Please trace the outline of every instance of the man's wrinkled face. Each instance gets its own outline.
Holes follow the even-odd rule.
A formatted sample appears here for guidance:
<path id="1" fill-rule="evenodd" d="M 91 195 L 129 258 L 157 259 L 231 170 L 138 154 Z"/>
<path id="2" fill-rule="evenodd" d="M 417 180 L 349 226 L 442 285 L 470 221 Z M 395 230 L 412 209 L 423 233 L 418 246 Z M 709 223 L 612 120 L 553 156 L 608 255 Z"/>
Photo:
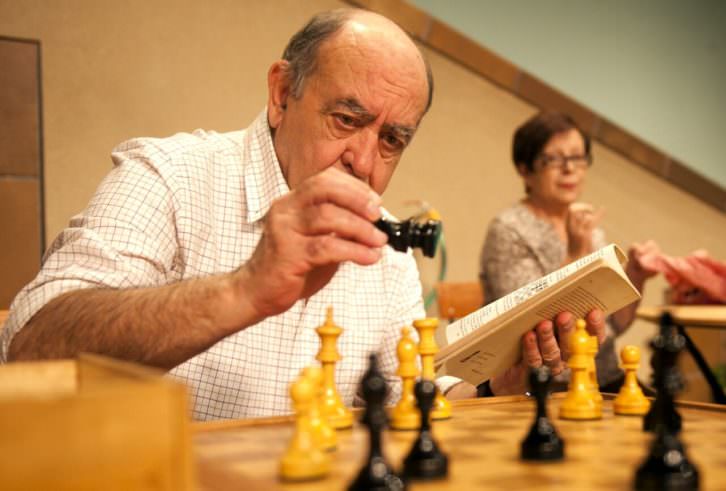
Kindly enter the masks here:
<path id="1" fill-rule="evenodd" d="M 306 79 L 300 98 L 291 95 L 289 86 L 279 99 L 279 107 L 275 108 L 272 96 L 267 114 L 274 132 L 275 147 L 282 170 L 291 189 L 295 188 L 305 179 L 329 167 L 334 166 L 369 184 L 379 194 L 384 191 L 404 150 L 411 140 L 425 110 L 428 96 L 428 89 L 423 61 L 412 46 L 387 43 L 365 31 L 365 26 L 357 26 L 353 23 L 352 27 L 345 29 L 320 47 L 315 71 Z"/>

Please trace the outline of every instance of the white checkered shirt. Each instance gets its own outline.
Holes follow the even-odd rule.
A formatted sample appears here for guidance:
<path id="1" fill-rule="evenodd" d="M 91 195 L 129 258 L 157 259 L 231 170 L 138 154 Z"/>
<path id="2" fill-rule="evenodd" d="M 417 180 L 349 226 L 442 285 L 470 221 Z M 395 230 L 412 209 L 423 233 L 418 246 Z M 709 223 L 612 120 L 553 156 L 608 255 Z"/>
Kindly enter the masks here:
<path id="1" fill-rule="evenodd" d="M 275 154 L 264 110 L 247 130 L 222 134 L 200 130 L 163 139 L 133 139 L 118 146 L 111 155 L 115 165 L 83 213 L 75 217 L 47 251 L 41 273 L 15 298 L 2 338 L 1 361 L 5 361 L 10 340 L 42 306 L 62 293 L 81 288 L 123 288 L 160 285 L 236 269 L 250 257 L 261 236 L 261 220 L 274 200 L 289 191 Z M 298 301 L 289 311 L 256 324 L 215 344 L 212 348 L 174 368 L 169 374 L 186 382 L 193 396 L 193 416 L 200 419 L 256 417 L 291 412 L 287 386 L 305 366 L 313 364 L 320 345 L 315 328 L 324 322 L 326 306 L 334 307 L 334 321 L 345 330 L 337 342 L 343 360 L 336 365 L 336 382 L 344 402 L 351 406 L 370 352 L 378 352 L 381 369 L 391 383 L 391 400 L 397 399 L 401 385 L 395 381 L 396 347 L 401 328 L 424 315 L 418 271 L 413 257 L 385 247 L 382 259 L 375 265 L 363 267 L 350 263 L 342 264 L 332 281 L 307 302 Z"/>

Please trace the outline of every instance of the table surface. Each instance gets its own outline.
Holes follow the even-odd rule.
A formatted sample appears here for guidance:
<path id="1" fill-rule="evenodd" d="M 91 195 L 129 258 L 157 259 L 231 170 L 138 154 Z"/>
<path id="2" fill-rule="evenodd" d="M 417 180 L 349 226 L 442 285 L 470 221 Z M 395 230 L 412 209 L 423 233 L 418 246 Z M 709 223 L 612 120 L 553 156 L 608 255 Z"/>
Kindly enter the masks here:
<path id="1" fill-rule="evenodd" d="M 434 422 L 433 433 L 440 446 L 450 456 L 449 477 L 445 480 L 413 483 L 409 488 L 435 490 L 500 489 L 511 491 L 521 489 L 594 490 L 631 489 L 636 469 L 648 453 L 653 435 L 642 431 L 642 417 L 614 415 L 608 395 L 605 400 L 602 419 L 594 421 L 566 421 L 558 418 L 558 410 L 563 394 L 556 394 L 548 402 L 548 413 L 560 435 L 566 442 L 564 461 L 553 463 L 525 463 L 519 459 L 519 445 L 531 426 L 534 416 L 535 402 L 523 396 L 455 401 L 453 417 L 448 421 Z M 197 472 L 201 490 L 241 489 L 288 490 L 344 490 L 360 469 L 367 455 L 368 437 L 365 428 L 357 424 L 351 429 L 338 431 L 339 446 L 332 454 L 332 472 L 323 480 L 298 483 L 283 483 L 277 477 L 279 461 L 293 433 L 293 421 L 290 417 L 197 423 L 194 427 L 194 446 L 198 465 Z M 679 403 L 679 411 L 683 418 L 682 441 L 686 444 L 687 456 L 699 468 L 702 490 L 726 489 L 726 407 L 700 403 Z M 389 463 L 398 469 L 417 433 L 388 431 L 384 435 L 384 453 Z"/>
<path id="2" fill-rule="evenodd" d="M 726 329 L 726 305 L 666 305 L 664 306 L 650 306 L 640 307 L 637 311 L 637 316 L 644 319 L 654 321 L 658 321 L 663 312 L 670 312 L 676 322 L 685 326 L 698 327 L 704 327 L 720 329 Z"/>

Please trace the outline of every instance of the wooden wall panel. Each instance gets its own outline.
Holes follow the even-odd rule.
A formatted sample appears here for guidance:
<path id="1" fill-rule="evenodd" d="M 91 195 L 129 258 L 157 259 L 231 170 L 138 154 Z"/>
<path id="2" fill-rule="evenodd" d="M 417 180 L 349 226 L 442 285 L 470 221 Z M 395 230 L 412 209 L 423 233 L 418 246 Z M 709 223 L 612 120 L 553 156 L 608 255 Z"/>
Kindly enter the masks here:
<path id="1" fill-rule="evenodd" d="M 13 297 L 22 286 L 33 278 L 38 271 L 43 244 L 42 201 L 42 163 L 41 156 L 39 62 L 40 51 L 38 42 L 0 37 L 0 235 L 4 238 L 0 242 L 0 309 L 7 309 Z"/>
<path id="2" fill-rule="evenodd" d="M 38 180 L 22 179 L 9 179 L 0 177 L 0 228 L 3 238 L 0 242 L 0 309 L 7 309 L 16 293 L 35 276 L 39 268 L 40 262 L 40 192 Z"/>
<path id="3" fill-rule="evenodd" d="M 40 171 L 39 113 L 38 64 L 39 49 L 36 43 L 0 38 L 0 175 L 38 176 Z"/>

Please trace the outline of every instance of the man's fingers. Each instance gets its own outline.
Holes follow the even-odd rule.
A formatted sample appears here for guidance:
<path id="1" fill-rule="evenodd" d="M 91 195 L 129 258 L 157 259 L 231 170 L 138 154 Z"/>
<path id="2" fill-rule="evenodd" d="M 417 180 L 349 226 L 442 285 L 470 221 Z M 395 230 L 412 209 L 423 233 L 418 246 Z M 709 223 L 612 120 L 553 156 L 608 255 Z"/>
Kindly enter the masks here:
<path id="1" fill-rule="evenodd" d="M 376 263 L 381 257 L 382 253 L 381 248 L 369 247 L 344 239 L 331 235 L 323 235 L 305 239 L 305 260 L 311 265 L 315 267 L 335 263 L 340 263 L 346 261 L 350 261 L 362 265 L 370 265 Z"/>
<path id="2" fill-rule="evenodd" d="M 562 370 L 562 361 L 560 349 L 556 338 L 553 323 L 549 321 L 543 321 L 535 328 L 539 350 L 541 354 L 542 362 L 550 368 L 553 375 L 559 374 Z"/>
<path id="3" fill-rule="evenodd" d="M 306 180 L 290 193 L 274 202 L 265 219 L 265 232 L 267 248 L 274 253 L 279 267 L 287 267 L 287 274 L 298 275 L 305 274 L 310 268 L 348 261 L 363 265 L 370 265 L 379 260 L 382 254 L 380 248 L 386 244 L 387 236 L 375 227 L 372 221 L 380 216 L 380 197 L 364 183 L 335 168 L 330 168 Z"/>
<path id="4" fill-rule="evenodd" d="M 387 243 L 387 236 L 373 225 L 373 223 L 347 210 L 329 203 L 325 203 L 320 205 L 307 207 L 303 214 L 302 232 L 306 235 L 310 236 L 330 234 L 372 247 L 381 247 Z"/>
<path id="5" fill-rule="evenodd" d="M 569 359 L 571 352 L 570 353 L 569 339 L 575 327 L 575 318 L 570 312 L 562 312 L 555 317 L 555 322 L 561 355 L 562 360 L 566 361 Z"/>
<path id="6" fill-rule="evenodd" d="M 339 207 L 347 209 L 351 212 L 370 221 L 377 220 L 381 215 L 380 209 L 382 202 L 382 198 L 366 184 L 359 180 L 335 168 L 332 167 L 306 180 L 295 193 L 301 207 L 320 205 L 324 203 L 331 203 Z"/>
<path id="7" fill-rule="evenodd" d="M 594 309 L 588 313 L 585 319 L 588 333 L 593 336 L 596 336 L 600 345 L 605 339 L 606 334 L 605 321 L 605 317 L 602 311 L 598 309 Z"/>
<path id="8" fill-rule="evenodd" d="M 515 365 L 507 369 L 500 375 L 495 376 L 490 379 L 490 387 L 494 395 L 522 394 L 526 389 L 526 376 L 528 372 L 528 368 L 525 361 L 522 360 Z M 531 333 L 536 344 L 536 336 L 531 332 Z"/>
<path id="9" fill-rule="evenodd" d="M 534 368 L 541 366 L 543 362 L 537 341 L 537 337 L 534 331 L 529 331 L 522 337 L 523 359 L 527 366 Z"/>

